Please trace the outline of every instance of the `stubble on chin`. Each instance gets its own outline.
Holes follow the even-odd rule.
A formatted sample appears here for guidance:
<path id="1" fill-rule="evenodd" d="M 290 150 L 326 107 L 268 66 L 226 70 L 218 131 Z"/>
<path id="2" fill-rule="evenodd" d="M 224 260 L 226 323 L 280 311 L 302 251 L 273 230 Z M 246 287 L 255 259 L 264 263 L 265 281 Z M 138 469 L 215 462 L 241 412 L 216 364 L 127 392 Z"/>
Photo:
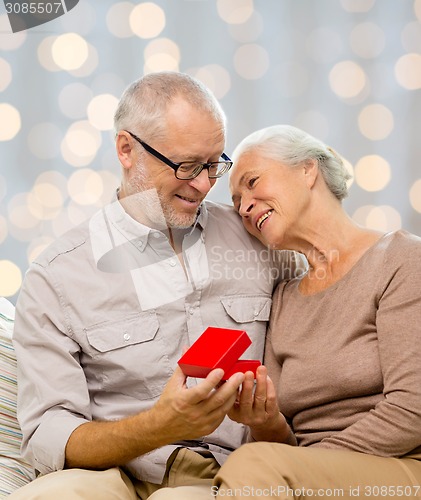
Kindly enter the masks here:
<path id="1" fill-rule="evenodd" d="M 163 230 L 168 228 L 181 229 L 190 227 L 195 223 L 198 213 L 198 209 L 192 214 L 179 212 L 158 192 L 153 183 L 149 181 L 143 173 L 141 169 L 138 169 L 135 176 L 130 179 L 128 184 L 130 195 L 125 202 L 130 215 L 140 222 L 150 227 Z"/>

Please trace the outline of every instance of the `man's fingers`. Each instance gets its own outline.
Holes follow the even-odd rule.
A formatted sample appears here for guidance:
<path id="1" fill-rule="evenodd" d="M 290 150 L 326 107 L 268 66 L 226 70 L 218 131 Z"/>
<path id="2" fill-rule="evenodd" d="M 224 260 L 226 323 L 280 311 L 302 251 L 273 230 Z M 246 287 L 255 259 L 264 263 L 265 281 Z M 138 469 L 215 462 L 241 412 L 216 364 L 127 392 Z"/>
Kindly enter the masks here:
<path id="1" fill-rule="evenodd" d="M 217 368 L 219 369 L 212 370 L 204 380 L 200 382 L 197 386 L 189 390 L 190 398 L 190 403 L 194 405 L 199 403 L 204 400 L 208 398 L 210 393 L 216 388 L 221 381 L 224 374 L 224 370 Z"/>

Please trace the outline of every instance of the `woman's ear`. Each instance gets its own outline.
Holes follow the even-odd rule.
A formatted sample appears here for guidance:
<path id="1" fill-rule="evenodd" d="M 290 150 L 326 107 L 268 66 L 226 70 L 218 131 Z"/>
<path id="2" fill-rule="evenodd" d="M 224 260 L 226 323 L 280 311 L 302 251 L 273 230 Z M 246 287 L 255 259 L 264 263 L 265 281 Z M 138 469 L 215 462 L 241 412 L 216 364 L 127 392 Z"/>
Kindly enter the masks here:
<path id="1" fill-rule="evenodd" d="M 129 134 L 123 130 L 122 130 L 117 133 L 116 140 L 116 147 L 117 155 L 121 164 L 124 169 L 130 169 L 135 163 L 134 151 L 132 147 L 132 140 Z"/>
<path id="2" fill-rule="evenodd" d="M 317 160 L 313 159 L 307 159 L 304 163 L 304 174 L 306 182 L 307 185 L 309 189 L 312 189 L 315 183 L 319 173 L 318 163 Z"/>

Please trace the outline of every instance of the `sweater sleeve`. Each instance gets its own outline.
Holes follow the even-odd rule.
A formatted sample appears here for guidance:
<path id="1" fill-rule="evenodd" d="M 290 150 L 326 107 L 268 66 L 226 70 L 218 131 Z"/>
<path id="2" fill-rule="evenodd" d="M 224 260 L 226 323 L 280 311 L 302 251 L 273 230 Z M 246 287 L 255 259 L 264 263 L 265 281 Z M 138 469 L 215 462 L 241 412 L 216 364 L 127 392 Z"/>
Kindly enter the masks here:
<path id="1" fill-rule="evenodd" d="M 313 446 L 332 448 L 342 448 L 382 456 L 402 456 L 421 446 L 421 243 L 419 239 L 410 237 L 402 245 L 398 246 L 392 251 L 385 254 L 382 274 L 378 283 L 378 305 L 376 320 L 379 354 L 384 385 L 383 390 L 384 398 L 366 415 L 347 428 L 322 440 Z"/>

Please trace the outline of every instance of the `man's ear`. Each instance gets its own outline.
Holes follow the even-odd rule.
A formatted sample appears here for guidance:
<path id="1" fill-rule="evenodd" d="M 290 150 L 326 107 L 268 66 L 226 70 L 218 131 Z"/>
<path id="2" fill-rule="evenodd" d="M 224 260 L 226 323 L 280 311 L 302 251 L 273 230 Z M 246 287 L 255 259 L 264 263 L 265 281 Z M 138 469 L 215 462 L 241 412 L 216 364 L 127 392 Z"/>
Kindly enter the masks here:
<path id="1" fill-rule="evenodd" d="M 122 130 L 117 133 L 116 140 L 116 147 L 117 155 L 121 164 L 124 169 L 130 169 L 135 163 L 135 159 L 134 150 L 132 146 L 132 140 L 129 134 L 123 130 Z"/>
<path id="2" fill-rule="evenodd" d="M 307 159 L 304 163 L 303 167 L 304 169 L 304 174 L 306 183 L 309 189 L 312 189 L 315 183 L 319 173 L 318 163 L 317 160 L 313 159 Z"/>

